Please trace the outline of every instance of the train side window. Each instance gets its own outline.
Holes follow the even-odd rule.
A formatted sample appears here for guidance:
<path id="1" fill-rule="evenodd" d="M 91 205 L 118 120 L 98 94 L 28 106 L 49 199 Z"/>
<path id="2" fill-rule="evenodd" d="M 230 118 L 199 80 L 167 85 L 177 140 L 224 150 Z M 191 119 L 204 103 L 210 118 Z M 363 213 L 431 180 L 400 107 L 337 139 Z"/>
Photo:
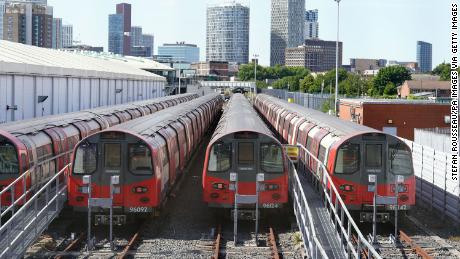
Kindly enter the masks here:
<path id="1" fill-rule="evenodd" d="M 284 168 L 283 167 L 283 157 L 282 150 L 280 146 L 276 144 L 261 144 L 260 148 L 261 158 L 261 162 L 260 162 L 262 170 L 268 173 L 282 173 Z"/>
<path id="2" fill-rule="evenodd" d="M 128 148 L 129 150 L 129 170 L 134 174 L 153 174 L 152 160 L 151 153 L 150 149 L 145 145 L 143 144 L 129 144 Z"/>
<path id="3" fill-rule="evenodd" d="M 109 169 L 119 169 L 121 166 L 121 146 L 120 144 L 110 143 L 106 143 L 104 146 L 105 155 L 104 158 L 104 164 L 105 168 Z M 110 170 L 108 171 L 112 173 L 112 171 Z"/>
<path id="4" fill-rule="evenodd" d="M 396 175 L 408 175 L 412 174 L 412 158 L 410 149 L 404 145 L 401 145 L 401 143 L 396 143 L 394 144 L 390 144 L 388 148 L 388 153 L 390 164 L 390 172 Z"/>
<path id="5" fill-rule="evenodd" d="M 343 144 L 340 148 L 337 154 L 335 169 L 335 174 L 352 174 L 356 172 L 360 169 L 360 144 Z"/>
<path id="6" fill-rule="evenodd" d="M 208 171 L 215 172 L 220 172 L 229 170 L 231 168 L 232 154 L 232 143 L 226 143 L 218 142 L 220 143 L 215 143 L 212 147 L 209 155 L 208 170 Z"/>
<path id="7" fill-rule="evenodd" d="M 73 173 L 76 174 L 91 174 L 95 172 L 97 168 L 97 146 L 96 144 L 86 143 L 82 143 L 77 149 L 75 156 L 75 158 L 73 168 Z"/>
<path id="8" fill-rule="evenodd" d="M 250 165 L 254 164 L 254 144 L 250 142 L 242 142 L 238 143 L 238 164 L 248 164 Z"/>
<path id="9" fill-rule="evenodd" d="M 16 149 L 11 143 L 7 142 L 0 142 L 0 174 L 18 174 L 19 172 L 19 168 L 18 155 L 16 151 Z"/>
<path id="10" fill-rule="evenodd" d="M 383 167 L 382 166 L 382 145 L 380 144 L 370 144 L 366 145 L 366 167 L 377 168 Z"/>

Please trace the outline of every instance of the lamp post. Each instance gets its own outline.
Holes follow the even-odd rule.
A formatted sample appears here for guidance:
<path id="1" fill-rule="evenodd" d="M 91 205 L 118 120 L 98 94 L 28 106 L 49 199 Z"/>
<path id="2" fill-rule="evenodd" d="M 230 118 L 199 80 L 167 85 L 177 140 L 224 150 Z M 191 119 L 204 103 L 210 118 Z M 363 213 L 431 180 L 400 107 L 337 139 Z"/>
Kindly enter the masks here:
<path id="1" fill-rule="evenodd" d="M 255 54 L 253 55 L 254 59 L 253 58 L 254 62 L 254 85 L 255 83 L 254 87 L 254 91 L 253 95 L 254 95 L 256 94 L 257 90 L 256 91 L 257 87 L 257 67 L 258 59 L 259 55 Z M 255 96 L 251 97 L 253 98 Z"/>
<path id="2" fill-rule="evenodd" d="M 339 53 L 339 25 L 340 11 L 339 13 L 340 7 L 340 1 L 342 0 L 333 0 L 337 2 L 337 32 L 336 51 L 336 78 L 335 93 L 335 97 L 334 108 L 335 116 L 337 116 L 338 100 L 338 86 L 339 82 L 338 75 Z"/>

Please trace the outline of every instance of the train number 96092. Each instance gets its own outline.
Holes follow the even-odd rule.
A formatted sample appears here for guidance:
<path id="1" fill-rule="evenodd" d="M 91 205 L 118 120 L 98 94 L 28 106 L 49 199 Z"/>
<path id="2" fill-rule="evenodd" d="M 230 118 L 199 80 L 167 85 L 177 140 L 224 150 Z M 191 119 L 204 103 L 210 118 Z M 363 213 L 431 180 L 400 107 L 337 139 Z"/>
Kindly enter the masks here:
<path id="1" fill-rule="evenodd" d="M 146 207 L 130 207 L 129 209 L 129 213 L 144 213 L 151 212 L 152 210 L 152 208 Z"/>

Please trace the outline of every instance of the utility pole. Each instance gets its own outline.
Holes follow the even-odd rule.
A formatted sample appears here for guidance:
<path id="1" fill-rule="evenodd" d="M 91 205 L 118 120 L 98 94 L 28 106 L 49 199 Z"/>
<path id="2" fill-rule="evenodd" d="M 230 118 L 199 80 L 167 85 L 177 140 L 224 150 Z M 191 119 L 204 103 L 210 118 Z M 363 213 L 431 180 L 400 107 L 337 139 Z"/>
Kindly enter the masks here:
<path id="1" fill-rule="evenodd" d="M 339 30 L 340 6 L 340 1 L 342 0 L 333 0 L 337 2 L 337 32 L 336 51 L 336 76 L 335 95 L 335 99 L 334 106 L 335 116 L 337 116 L 338 100 L 338 86 L 339 82 L 338 75 L 339 53 Z"/>

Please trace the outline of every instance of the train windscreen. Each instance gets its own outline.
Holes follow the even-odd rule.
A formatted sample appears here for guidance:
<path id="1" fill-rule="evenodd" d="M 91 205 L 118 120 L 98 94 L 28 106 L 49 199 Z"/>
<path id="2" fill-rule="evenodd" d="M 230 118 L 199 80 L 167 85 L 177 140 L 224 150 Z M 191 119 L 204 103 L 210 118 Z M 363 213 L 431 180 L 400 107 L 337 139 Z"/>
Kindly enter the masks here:
<path id="1" fill-rule="evenodd" d="M 261 166 L 260 164 L 262 170 L 268 173 L 283 173 L 283 155 L 282 150 L 280 146 L 276 144 L 261 144 L 260 148 L 261 160 Z"/>
<path id="2" fill-rule="evenodd" d="M 4 141 L 0 141 L 0 174 L 18 174 L 19 172 L 19 166 L 18 157 L 16 149 L 13 144 L 7 141 L 3 140 Z"/>
<path id="3" fill-rule="evenodd" d="M 343 144 L 340 148 L 337 154 L 335 169 L 335 174 L 352 174 L 356 172 L 360 169 L 360 144 Z"/>
<path id="4" fill-rule="evenodd" d="M 84 142 L 77 149 L 75 156 L 73 169 L 73 173 L 76 174 L 91 174 L 95 172 L 97 168 L 97 144 Z"/>
<path id="5" fill-rule="evenodd" d="M 411 152 L 409 148 L 404 145 L 403 146 L 400 142 L 395 144 L 390 144 L 388 147 L 388 152 L 390 164 L 390 170 L 393 174 L 398 175 L 408 175 L 412 174 L 412 163 Z"/>
<path id="6" fill-rule="evenodd" d="M 229 170 L 231 168 L 232 152 L 232 143 L 221 143 L 221 142 L 213 145 L 209 155 L 208 171 L 215 172 L 221 172 Z"/>
<path id="7" fill-rule="evenodd" d="M 142 144 L 129 144 L 129 170 L 134 174 L 146 175 L 147 174 L 153 174 L 153 170 L 151 152 L 149 148 L 146 145 Z"/>

